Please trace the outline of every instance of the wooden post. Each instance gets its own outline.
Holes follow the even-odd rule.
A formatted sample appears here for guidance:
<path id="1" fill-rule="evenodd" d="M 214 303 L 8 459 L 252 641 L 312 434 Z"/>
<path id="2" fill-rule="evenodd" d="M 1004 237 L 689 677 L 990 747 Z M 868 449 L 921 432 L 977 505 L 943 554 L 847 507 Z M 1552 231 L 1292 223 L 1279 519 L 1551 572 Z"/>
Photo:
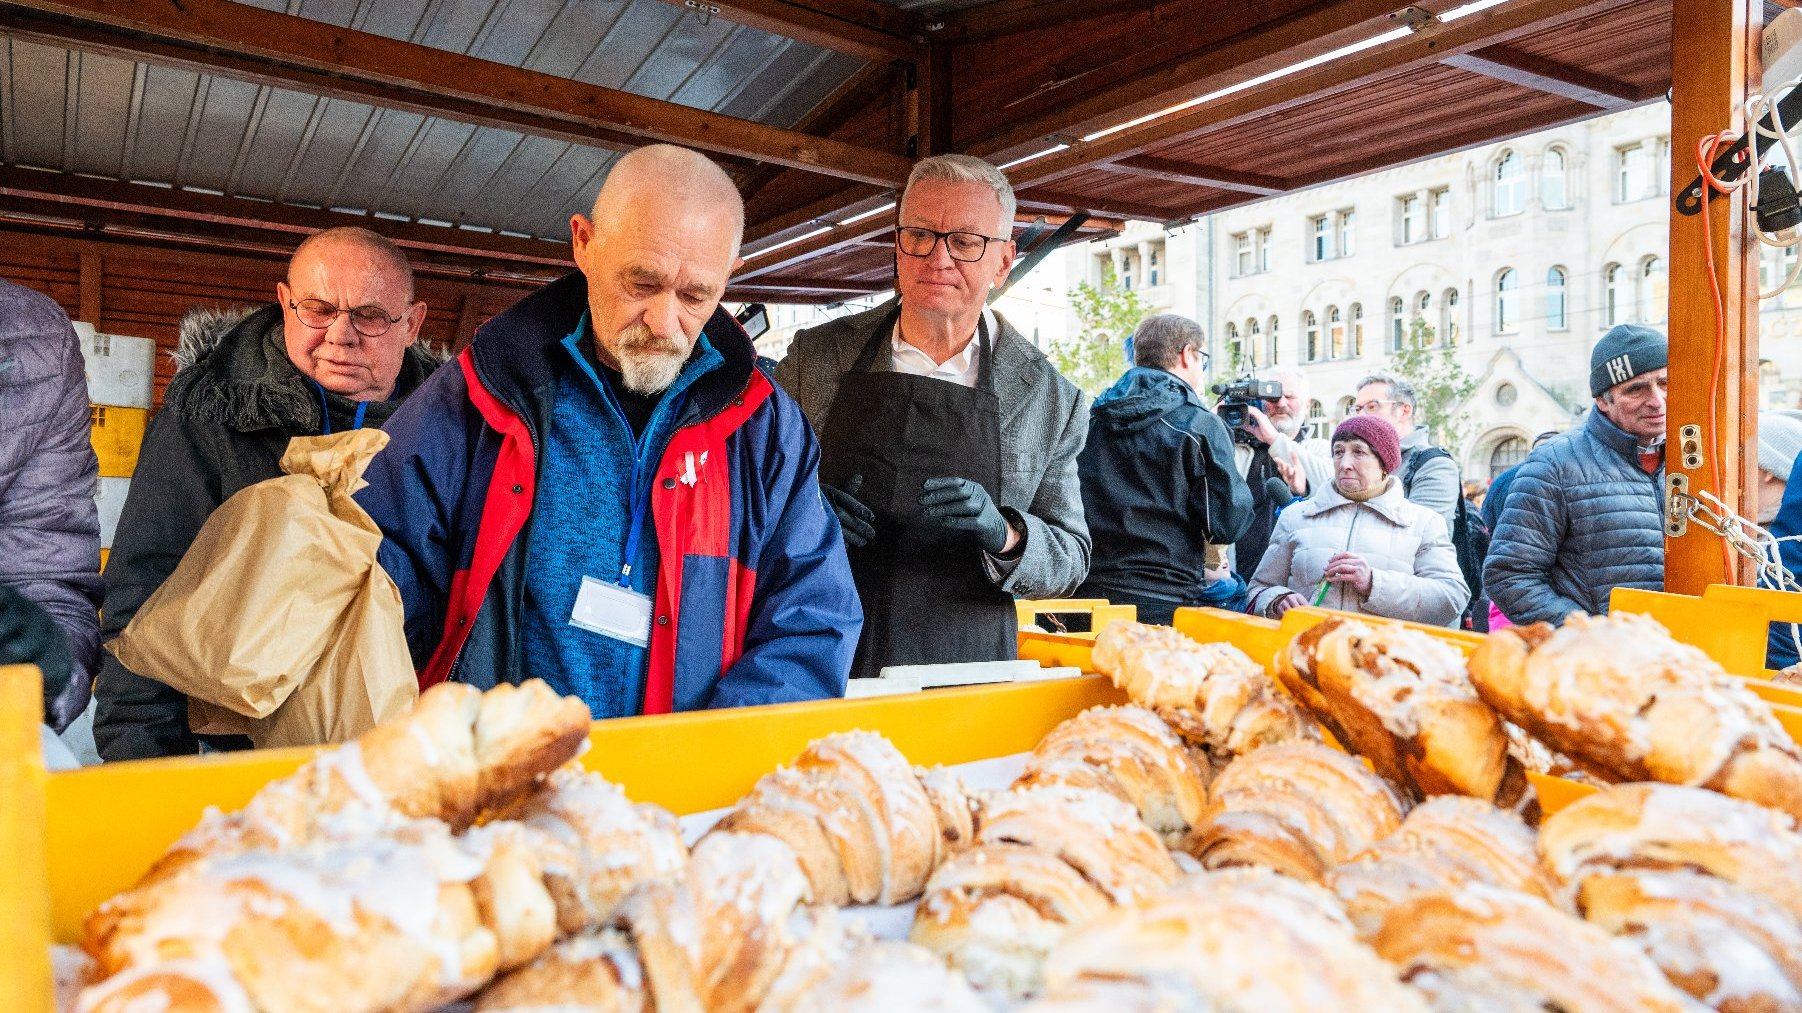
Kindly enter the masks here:
<path id="1" fill-rule="evenodd" d="M 84 251 L 79 254 L 79 319 L 91 324 L 97 329 L 101 327 L 102 293 L 104 281 L 103 258 L 98 251 Z"/>
<path id="2" fill-rule="evenodd" d="M 480 296 L 478 292 L 468 288 L 463 294 L 460 303 L 457 323 L 449 347 L 450 353 L 459 353 L 473 341 L 474 334 L 479 322 Z"/>
<path id="3" fill-rule="evenodd" d="M 1752 480 L 1756 460 L 1758 243 L 1747 231 L 1746 189 L 1711 201 L 1706 232 L 1703 217 L 1671 212 L 1669 272 L 1670 401 L 1668 419 L 1667 474 L 1687 481 L 1692 495 L 1706 489 L 1748 517 L 1756 517 L 1756 485 Z M 1757 38 L 1763 21 L 1758 0 L 1673 0 L 1672 194 L 1695 178 L 1697 141 L 1725 129 L 1744 132 L 1743 102 L 1757 66 Z M 1666 590 L 1698 596 L 1709 583 L 1744 583 L 1750 572 L 1742 563 L 1729 564 L 1719 536 L 1691 522 L 1682 535 L 1666 536 Z M 1722 298 L 1717 321 L 1708 260 L 1710 249 Z M 1713 380 L 1719 334 L 1724 334 L 1719 381 Z"/>

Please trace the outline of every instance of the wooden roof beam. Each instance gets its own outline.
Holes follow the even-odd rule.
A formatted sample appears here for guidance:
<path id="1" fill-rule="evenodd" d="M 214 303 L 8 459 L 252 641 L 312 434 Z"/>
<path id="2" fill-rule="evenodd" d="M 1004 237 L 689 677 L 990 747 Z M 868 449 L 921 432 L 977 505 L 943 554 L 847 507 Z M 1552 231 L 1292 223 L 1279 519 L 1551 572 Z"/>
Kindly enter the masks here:
<path id="1" fill-rule="evenodd" d="M 736 283 L 731 287 L 763 290 L 858 294 L 866 294 L 887 291 L 893 288 L 892 282 L 872 282 L 815 278 L 759 277 L 740 285 Z"/>
<path id="2" fill-rule="evenodd" d="M 1187 163 L 1172 159 L 1149 156 L 1137 156 L 1104 165 L 1105 170 L 1184 184 L 1234 191 L 1261 196 L 1277 195 L 1293 189 L 1291 185 L 1275 177 Z"/>
<path id="3" fill-rule="evenodd" d="M 1016 197 L 1019 206 L 1039 211 L 1067 212 L 1090 211 L 1118 218 L 1154 222 L 1166 222 L 1174 217 L 1168 208 L 1143 203 L 1077 194 L 1064 193 L 1035 188 L 1017 190 Z"/>
<path id="4" fill-rule="evenodd" d="M 1118 14 L 1179 5 L 1158 0 L 997 0 L 949 13 L 943 18 L 925 23 L 925 31 L 934 42 L 973 43 L 1013 33 L 1058 26 L 1111 14 Z"/>
<path id="5" fill-rule="evenodd" d="M 1017 188 L 1032 188 L 1109 163 L 1180 143 L 1203 133 L 1277 113 L 1456 56 L 1548 30 L 1625 5 L 1634 0 L 1518 0 L 1447 23 L 1431 22 L 1406 38 L 1275 79 L 1185 112 L 1174 113 L 1014 167 L 1008 174 Z"/>
<path id="6" fill-rule="evenodd" d="M 716 17 L 768 33 L 875 62 L 891 60 L 916 61 L 921 31 L 920 19 L 911 13 L 869 0 L 808 0 L 802 3 L 785 0 L 661 0 L 707 17 Z"/>
<path id="7" fill-rule="evenodd" d="M 156 227 L 177 232 L 197 223 L 285 235 L 290 249 L 306 236 L 331 227 L 354 225 L 382 234 L 405 249 L 474 257 L 491 261 L 565 269 L 575 267 L 567 243 L 521 238 L 460 228 L 420 224 L 205 193 L 13 167 L 0 167 L 0 210 L 62 216 L 102 223 L 114 221 L 137 228 Z"/>
<path id="8" fill-rule="evenodd" d="M 1511 46 L 1501 45 L 1453 56 L 1442 61 L 1447 65 L 1511 84 L 1581 102 L 1606 110 L 1615 110 L 1641 103 L 1649 98 L 1632 85 L 1524 52 Z"/>
<path id="9" fill-rule="evenodd" d="M 576 81 L 223 0 L 183 0 L 179 3 L 119 3 L 114 0 L 0 0 L 0 29 L 53 44 L 102 49 L 124 57 L 171 64 L 273 86 L 568 140 L 587 132 L 631 139 L 633 143 L 670 142 L 722 155 L 759 160 L 866 183 L 892 186 L 903 182 L 912 163 L 902 156 Z"/>
<path id="10" fill-rule="evenodd" d="M 835 227 L 816 235 L 765 251 L 746 254 L 746 264 L 729 281 L 729 286 L 743 286 L 755 279 L 772 274 L 890 231 L 893 227 L 892 216 L 878 215 L 853 224 Z"/>
<path id="11" fill-rule="evenodd" d="M 1003 161 L 1029 153 L 1056 138 L 1079 137 L 1258 77 L 1365 38 L 1387 26 L 1392 15 L 1410 6 L 1401 0 L 1327 0 L 1305 14 L 1271 24 L 1248 24 L 1228 41 L 1113 84 L 1107 88 L 1022 119 L 984 135 L 959 141 L 961 150 Z M 1252 4 L 1246 9 L 1256 13 L 1260 8 Z"/>

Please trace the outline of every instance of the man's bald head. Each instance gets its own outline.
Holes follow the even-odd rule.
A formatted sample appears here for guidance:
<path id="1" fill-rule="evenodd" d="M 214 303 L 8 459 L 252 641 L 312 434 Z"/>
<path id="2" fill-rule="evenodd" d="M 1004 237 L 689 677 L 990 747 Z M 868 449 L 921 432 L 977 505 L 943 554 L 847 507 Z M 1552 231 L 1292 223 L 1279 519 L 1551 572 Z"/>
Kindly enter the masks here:
<path id="1" fill-rule="evenodd" d="M 367 229 L 351 226 L 343 226 L 314 233 L 297 246 L 289 261 L 288 283 L 294 285 L 297 265 L 304 265 L 328 255 L 342 253 L 355 257 L 359 255 L 372 269 L 382 274 L 386 283 L 398 287 L 405 301 L 412 301 L 414 289 L 413 273 L 405 254 L 389 239 Z"/>
<path id="2" fill-rule="evenodd" d="M 666 144 L 653 144 L 636 149 L 621 157 L 610 171 L 594 201 L 591 216 L 598 228 L 647 202 L 711 214 L 729 214 L 734 238 L 734 257 L 742 239 L 744 223 L 744 203 L 730 177 L 713 161 L 693 150 Z"/>
<path id="3" fill-rule="evenodd" d="M 615 164 L 593 205 L 592 218 L 579 214 L 571 216 L 572 256 L 587 281 L 591 328 L 597 359 L 620 372 L 628 389 L 645 395 L 663 391 L 680 374 L 709 318 L 717 308 L 730 276 L 742 262 L 738 256 L 744 217 L 742 199 L 724 171 L 696 152 L 668 145 L 651 145 L 626 154 Z"/>

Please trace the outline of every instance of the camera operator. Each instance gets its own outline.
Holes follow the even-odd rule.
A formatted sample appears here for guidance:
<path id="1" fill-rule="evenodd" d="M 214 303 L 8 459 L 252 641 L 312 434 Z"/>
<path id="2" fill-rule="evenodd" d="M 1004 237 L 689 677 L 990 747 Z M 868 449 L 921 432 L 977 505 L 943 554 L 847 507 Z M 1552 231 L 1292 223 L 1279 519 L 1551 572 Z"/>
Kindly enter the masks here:
<path id="1" fill-rule="evenodd" d="M 1201 326 L 1186 317 L 1165 313 L 1141 321 L 1131 340 L 1134 367 L 1097 399 L 1090 413 L 1087 441 L 1077 461 L 1084 509 L 1093 543 L 1088 574 L 1077 595 L 1137 605 L 1141 622 L 1168 623 L 1177 607 L 1196 605 L 1231 607 L 1243 601 L 1245 586 L 1227 571 L 1206 572 L 1207 544 L 1228 543 L 1240 536 L 1250 516 L 1252 497 L 1232 464 L 1233 449 L 1225 423 L 1209 411 L 1198 394 L 1206 384 L 1207 355 Z"/>
<path id="2" fill-rule="evenodd" d="M 1241 399 L 1233 396 L 1245 383 L 1236 383 L 1215 391 L 1223 396 L 1216 409 L 1226 416 L 1235 416 L 1244 399 L 1255 402 L 1243 407 L 1244 421 L 1233 430 L 1235 458 L 1238 471 L 1250 488 L 1253 506 L 1251 522 L 1234 546 L 1234 571 L 1246 580 L 1255 572 L 1267 546 L 1278 512 L 1292 500 L 1308 496 L 1313 489 L 1331 485 L 1333 474 L 1327 441 L 1307 437 L 1302 430 L 1307 417 L 1308 391 L 1304 377 L 1288 369 L 1267 369 L 1259 377 L 1266 386 L 1253 398 Z"/>

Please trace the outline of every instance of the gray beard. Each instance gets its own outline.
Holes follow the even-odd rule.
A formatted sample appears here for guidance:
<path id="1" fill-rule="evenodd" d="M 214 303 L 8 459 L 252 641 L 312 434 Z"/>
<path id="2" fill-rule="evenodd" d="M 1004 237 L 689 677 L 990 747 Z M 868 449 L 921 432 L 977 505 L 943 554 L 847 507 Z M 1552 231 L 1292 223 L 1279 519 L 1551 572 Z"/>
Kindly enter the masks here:
<path id="1" fill-rule="evenodd" d="M 685 357 L 655 353 L 643 354 L 621 353 L 620 360 L 622 381 L 629 392 L 640 395 L 659 394 L 668 388 L 680 374 L 685 363 Z"/>
<path id="2" fill-rule="evenodd" d="M 1292 417 L 1284 421 L 1271 420 L 1273 427 L 1284 436 L 1294 439 L 1301 429 L 1302 423 L 1300 419 Z"/>

